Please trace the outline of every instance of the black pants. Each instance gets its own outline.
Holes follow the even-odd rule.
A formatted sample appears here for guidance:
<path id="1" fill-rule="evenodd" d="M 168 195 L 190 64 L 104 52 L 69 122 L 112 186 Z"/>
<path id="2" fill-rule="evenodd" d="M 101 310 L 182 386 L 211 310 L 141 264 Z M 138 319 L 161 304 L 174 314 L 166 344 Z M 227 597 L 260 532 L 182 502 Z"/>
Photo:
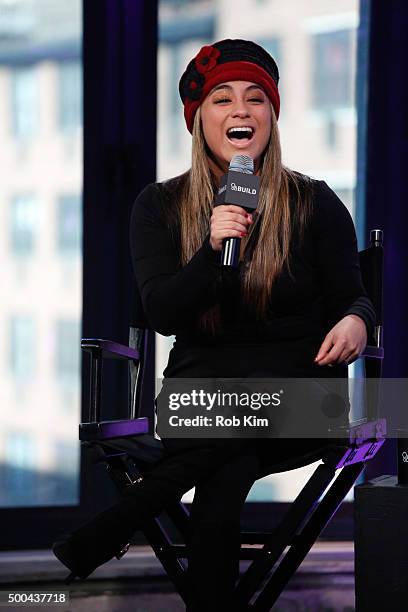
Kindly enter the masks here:
<path id="1" fill-rule="evenodd" d="M 181 499 L 184 493 L 196 487 L 190 515 L 189 532 L 187 541 L 188 551 L 188 580 L 192 596 L 187 611 L 223 611 L 231 609 L 231 599 L 235 583 L 239 573 L 240 527 L 240 513 L 248 493 L 258 474 L 260 461 L 253 440 L 230 439 L 205 441 L 174 440 L 163 440 L 166 450 L 162 459 L 144 475 L 144 479 L 131 493 L 133 508 L 137 509 L 134 515 L 135 524 L 141 519 L 159 515 L 167 506 Z"/>
<path id="2" fill-rule="evenodd" d="M 189 549 L 188 566 L 188 579 L 191 590 L 191 601 L 187 608 L 188 612 L 215 612 L 233 609 L 238 610 L 238 604 L 233 602 L 233 590 L 239 574 L 240 526 L 240 514 L 248 493 L 259 474 L 262 458 L 262 452 L 267 444 L 270 459 L 282 459 L 282 454 L 290 456 L 292 441 L 285 441 L 285 448 L 282 440 L 221 439 L 205 442 L 173 439 L 164 441 L 166 453 L 156 466 L 146 474 L 142 483 L 132 494 L 133 499 L 146 516 L 157 516 L 172 502 L 179 500 L 183 494 L 195 486 L 195 494 L 191 509 L 190 533 L 187 544 Z M 303 440 L 303 445 L 309 447 L 317 441 Z M 299 440 L 295 446 L 299 451 Z"/>

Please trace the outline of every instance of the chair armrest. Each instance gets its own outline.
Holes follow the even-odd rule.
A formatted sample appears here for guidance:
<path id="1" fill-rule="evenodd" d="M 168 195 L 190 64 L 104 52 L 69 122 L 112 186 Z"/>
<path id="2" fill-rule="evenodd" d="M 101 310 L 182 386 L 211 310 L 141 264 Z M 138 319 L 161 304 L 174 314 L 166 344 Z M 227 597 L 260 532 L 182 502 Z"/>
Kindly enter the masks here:
<path id="1" fill-rule="evenodd" d="M 149 422 L 147 417 L 140 417 L 132 420 L 117 420 L 98 422 L 81 423 L 79 426 L 79 439 L 82 441 L 93 441 L 110 440 L 116 438 L 122 438 L 145 434 L 149 432 Z"/>
<path id="2" fill-rule="evenodd" d="M 359 357 L 365 357 L 383 359 L 384 357 L 384 351 L 383 347 L 378 347 L 369 345 L 368 344 L 362 353 L 361 353 Z"/>
<path id="3" fill-rule="evenodd" d="M 360 446 L 364 442 L 370 440 L 381 439 L 385 438 L 387 431 L 387 424 L 385 418 L 380 418 L 370 421 L 366 421 L 363 419 L 358 420 L 360 421 L 351 422 L 349 428 L 349 435 L 350 443 Z"/>
<path id="4" fill-rule="evenodd" d="M 84 350 L 89 352 L 100 351 L 102 358 L 115 359 L 135 360 L 140 361 L 140 356 L 139 351 L 128 346 L 112 341 L 100 339 L 84 339 L 81 340 L 81 348 Z"/>

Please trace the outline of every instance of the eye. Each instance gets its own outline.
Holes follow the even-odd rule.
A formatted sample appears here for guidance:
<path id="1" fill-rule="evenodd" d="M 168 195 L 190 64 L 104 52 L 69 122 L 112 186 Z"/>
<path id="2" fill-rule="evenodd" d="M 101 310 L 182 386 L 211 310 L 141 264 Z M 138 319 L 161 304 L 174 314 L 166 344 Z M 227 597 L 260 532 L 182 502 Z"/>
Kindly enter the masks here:
<path id="1" fill-rule="evenodd" d="M 225 97 L 224 98 L 220 98 L 214 101 L 214 103 L 218 104 L 219 103 L 229 102 L 230 100 L 229 98 Z"/>
<path id="2" fill-rule="evenodd" d="M 258 102 L 264 102 L 264 99 L 259 97 L 252 97 L 254 98 L 250 98 L 249 101 Z"/>

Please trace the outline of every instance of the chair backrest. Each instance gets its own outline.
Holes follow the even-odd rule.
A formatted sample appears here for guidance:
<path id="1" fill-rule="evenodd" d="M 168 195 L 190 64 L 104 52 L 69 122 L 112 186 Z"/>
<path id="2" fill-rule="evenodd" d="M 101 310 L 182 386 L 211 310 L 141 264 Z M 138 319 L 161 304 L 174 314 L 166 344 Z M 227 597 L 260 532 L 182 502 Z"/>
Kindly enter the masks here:
<path id="1" fill-rule="evenodd" d="M 383 307 L 383 261 L 384 257 L 383 246 L 383 231 L 379 229 L 375 229 L 370 231 L 370 246 L 366 249 L 359 252 L 359 260 L 363 283 L 370 298 L 373 304 L 376 315 L 376 323 L 373 338 L 368 339 L 368 343 L 378 347 L 382 346 Z"/>
<path id="2" fill-rule="evenodd" d="M 140 417 L 141 399 L 144 395 L 144 391 L 146 383 L 146 361 L 149 342 L 149 338 L 154 336 L 155 332 L 151 329 L 144 310 L 139 290 L 135 282 L 133 286 L 132 305 L 132 317 L 129 329 L 129 347 L 133 348 L 139 351 L 140 357 L 140 362 L 129 361 L 129 418 L 136 418 Z"/>
<path id="3" fill-rule="evenodd" d="M 364 360 L 365 387 L 364 392 L 364 413 L 366 421 L 373 421 L 379 418 L 380 381 L 382 374 L 383 340 L 383 281 L 384 267 L 383 230 L 375 229 L 370 231 L 370 244 L 368 248 L 359 252 L 359 260 L 363 283 L 369 297 L 373 304 L 376 317 L 374 332 L 372 338 L 369 338 L 367 347 L 363 354 Z"/>
<path id="4" fill-rule="evenodd" d="M 135 327 L 130 327 L 129 334 L 129 346 L 137 350 L 140 355 L 140 362 L 129 361 L 129 399 L 130 405 L 129 418 L 137 418 L 139 415 L 140 402 L 143 386 L 146 360 L 145 357 L 147 349 L 147 331 L 149 330 Z"/>

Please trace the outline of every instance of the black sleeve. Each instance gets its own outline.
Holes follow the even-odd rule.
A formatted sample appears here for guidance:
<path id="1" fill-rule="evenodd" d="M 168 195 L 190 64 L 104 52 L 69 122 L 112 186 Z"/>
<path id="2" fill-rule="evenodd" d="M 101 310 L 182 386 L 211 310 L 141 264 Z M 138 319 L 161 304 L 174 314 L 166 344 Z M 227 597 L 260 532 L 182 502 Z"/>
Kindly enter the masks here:
<path id="1" fill-rule="evenodd" d="M 315 236 L 317 252 L 317 259 L 327 313 L 327 318 L 330 328 L 336 324 L 340 319 L 350 314 L 358 315 L 366 324 L 368 340 L 372 337 L 375 324 L 375 311 L 362 282 L 358 256 L 357 240 L 353 221 L 349 211 L 330 187 L 323 181 L 318 181 L 315 187 Z"/>
<path id="2" fill-rule="evenodd" d="M 179 261 L 179 254 L 170 229 L 165 222 L 162 196 L 157 184 L 149 184 L 138 196 L 133 206 L 130 225 L 130 247 L 133 267 L 144 310 L 152 329 L 164 335 L 172 335 L 193 321 L 216 301 L 220 254 L 211 247 L 208 234 L 202 245 L 186 265 L 181 267 Z"/>

